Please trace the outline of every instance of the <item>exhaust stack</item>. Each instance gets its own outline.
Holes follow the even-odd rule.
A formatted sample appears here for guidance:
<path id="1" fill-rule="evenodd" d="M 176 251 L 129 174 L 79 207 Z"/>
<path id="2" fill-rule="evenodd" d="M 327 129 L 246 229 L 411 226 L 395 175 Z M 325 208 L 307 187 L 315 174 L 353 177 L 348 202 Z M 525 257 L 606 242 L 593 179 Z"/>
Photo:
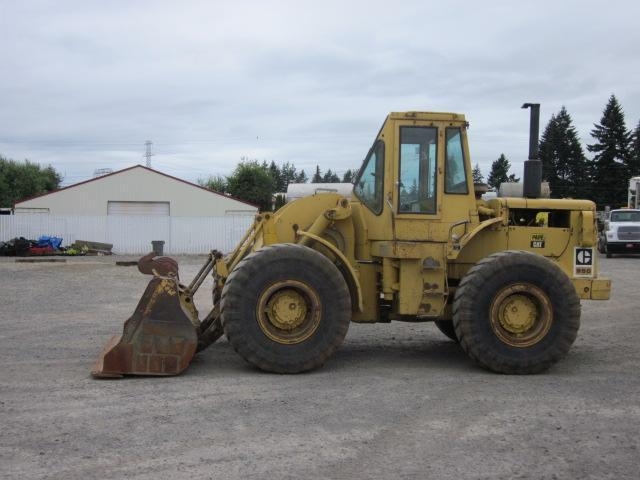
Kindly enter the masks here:
<path id="1" fill-rule="evenodd" d="M 538 156 L 539 121 L 540 111 L 540 103 L 524 103 L 522 106 L 523 109 L 530 108 L 530 125 L 529 148 L 529 154 L 528 159 L 524 163 L 523 196 L 526 198 L 541 198 L 542 163 Z"/>

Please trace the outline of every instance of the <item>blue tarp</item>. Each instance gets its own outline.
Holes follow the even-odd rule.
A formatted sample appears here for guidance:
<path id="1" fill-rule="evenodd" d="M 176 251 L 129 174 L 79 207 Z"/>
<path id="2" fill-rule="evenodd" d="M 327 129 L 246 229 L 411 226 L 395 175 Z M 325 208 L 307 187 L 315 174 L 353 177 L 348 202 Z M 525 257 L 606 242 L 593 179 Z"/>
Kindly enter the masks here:
<path id="1" fill-rule="evenodd" d="M 51 246 L 53 249 L 58 250 L 62 243 L 63 239 L 59 237 L 47 236 L 40 236 L 37 242 L 37 247 L 44 247 Z"/>

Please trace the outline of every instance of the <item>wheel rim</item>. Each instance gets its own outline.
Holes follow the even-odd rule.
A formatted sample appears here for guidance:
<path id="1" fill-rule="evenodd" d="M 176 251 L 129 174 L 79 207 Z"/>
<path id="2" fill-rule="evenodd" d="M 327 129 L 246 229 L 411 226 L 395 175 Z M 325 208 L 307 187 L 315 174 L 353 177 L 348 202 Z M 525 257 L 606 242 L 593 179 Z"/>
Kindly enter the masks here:
<path id="1" fill-rule="evenodd" d="M 523 348 L 531 346 L 542 340 L 548 332 L 553 322 L 553 316 L 551 304 L 546 294 L 539 288 L 530 284 L 515 284 L 501 290 L 493 300 L 490 309 L 491 327 L 498 338 L 503 342 L 511 346 Z"/>
<path id="2" fill-rule="evenodd" d="M 320 323 L 321 315 L 321 302 L 316 292 L 306 284 L 295 280 L 288 280 L 275 283 L 261 293 L 257 307 L 257 321 L 264 334 L 273 341 L 282 344 L 294 344 L 302 342 L 309 338 L 317 329 Z"/>

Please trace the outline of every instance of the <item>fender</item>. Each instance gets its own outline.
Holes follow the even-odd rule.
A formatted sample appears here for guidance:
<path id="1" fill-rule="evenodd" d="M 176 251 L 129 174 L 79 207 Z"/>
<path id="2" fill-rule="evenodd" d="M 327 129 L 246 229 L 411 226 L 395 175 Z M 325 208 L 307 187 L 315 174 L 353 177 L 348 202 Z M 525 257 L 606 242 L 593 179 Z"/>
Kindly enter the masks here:
<path id="1" fill-rule="evenodd" d="M 358 280 L 358 275 L 342 252 L 332 244 L 320 236 L 300 230 L 298 230 L 296 235 L 309 238 L 321 244 L 331 251 L 340 261 L 340 266 L 339 268 L 342 272 L 351 293 L 352 299 L 352 303 L 359 313 L 363 311 L 363 302 L 361 286 Z"/>
<path id="2" fill-rule="evenodd" d="M 473 229 L 467 233 L 462 236 L 457 242 L 453 242 L 452 246 L 447 255 L 447 260 L 456 260 L 463 248 L 478 234 L 482 231 L 496 224 L 502 223 L 504 219 L 501 217 L 497 217 L 482 222 Z"/>

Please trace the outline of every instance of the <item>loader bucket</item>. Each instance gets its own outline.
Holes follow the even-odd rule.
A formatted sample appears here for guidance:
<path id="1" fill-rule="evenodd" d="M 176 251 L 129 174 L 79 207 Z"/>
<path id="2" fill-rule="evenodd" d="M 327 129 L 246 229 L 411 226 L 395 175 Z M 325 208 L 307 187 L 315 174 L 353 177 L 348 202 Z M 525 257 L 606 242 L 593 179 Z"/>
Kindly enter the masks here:
<path id="1" fill-rule="evenodd" d="M 103 378 L 117 378 L 127 375 L 177 375 L 186 369 L 195 353 L 198 341 L 196 328 L 181 306 L 177 262 L 167 257 L 154 258 L 153 252 L 139 260 L 138 267 L 140 272 L 155 275 L 150 281 L 135 311 L 125 323 L 122 335 L 112 337 L 98 358 L 91 372 L 94 377 Z"/>

